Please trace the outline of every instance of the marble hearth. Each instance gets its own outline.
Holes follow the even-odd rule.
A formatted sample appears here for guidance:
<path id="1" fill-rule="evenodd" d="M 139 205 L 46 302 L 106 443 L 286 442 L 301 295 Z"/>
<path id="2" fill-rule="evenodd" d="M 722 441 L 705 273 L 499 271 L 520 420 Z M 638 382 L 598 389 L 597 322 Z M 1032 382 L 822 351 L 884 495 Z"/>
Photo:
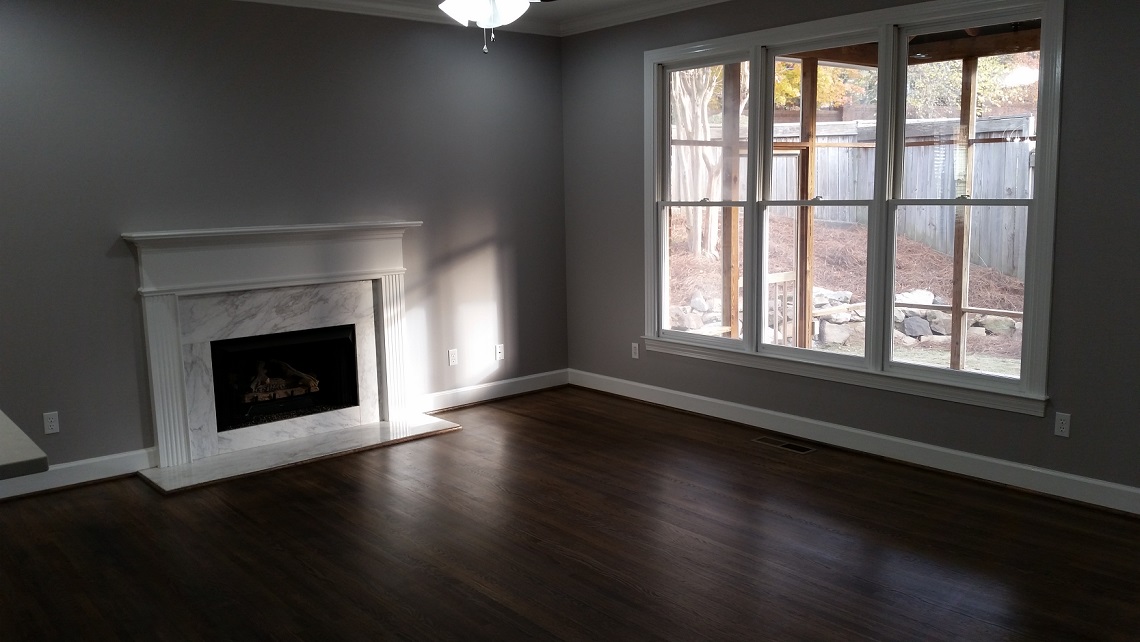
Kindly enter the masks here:
<path id="1" fill-rule="evenodd" d="M 137 251 L 159 467 L 140 472 L 162 491 L 170 491 L 317 458 L 459 429 L 456 424 L 408 412 L 404 390 L 405 372 L 402 236 L 419 222 L 384 222 L 340 225 L 310 225 L 133 233 L 122 235 Z M 215 414 L 210 342 L 348 324 L 355 326 L 359 405 L 293 419 L 219 432 Z"/>
<path id="2" fill-rule="evenodd" d="M 366 281 L 275 288 L 183 297 L 178 301 L 191 462 L 220 454 L 380 421 L 376 357 L 374 301 L 371 283 Z M 219 433 L 215 409 L 214 379 L 210 351 L 212 341 L 342 325 L 355 324 L 360 402 L 359 406 Z"/>

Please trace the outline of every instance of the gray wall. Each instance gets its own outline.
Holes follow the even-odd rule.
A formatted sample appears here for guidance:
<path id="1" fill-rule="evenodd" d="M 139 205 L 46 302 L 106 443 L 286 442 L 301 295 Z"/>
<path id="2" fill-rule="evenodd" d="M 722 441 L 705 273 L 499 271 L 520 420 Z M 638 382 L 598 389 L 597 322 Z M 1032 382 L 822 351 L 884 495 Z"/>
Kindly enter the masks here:
<path id="1" fill-rule="evenodd" d="M 1067 15 L 1057 245 L 1049 390 L 1056 407 L 1075 416 L 1070 440 L 1052 437 L 1050 420 L 653 353 L 631 361 L 628 345 L 642 334 L 642 60 L 647 49 L 905 3 L 901 0 L 832 0 L 774 5 L 739 1 L 560 40 L 505 32 L 487 57 L 477 30 L 221 0 L 3 0 L 0 4 L 0 406 L 59 463 L 142 448 L 152 443 L 134 259 L 119 236 L 124 231 L 393 219 L 425 220 L 408 238 L 410 343 L 421 363 L 412 392 L 428 392 L 570 367 L 1140 487 L 1140 406 L 1135 369 L 1140 351 L 1131 326 L 1140 315 L 1140 299 L 1129 291 L 1140 224 L 1129 188 L 1140 151 L 1119 129 L 1140 114 L 1118 62 L 1140 58 L 1133 34 L 1140 10 L 1118 3 L 1069 1 Z M 445 348 L 458 346 L 464 356 L 488 349 L 491 335 L 508 344 L 508 360 L 498 368 L 447 368 Z M 40 436 L 40 412 L 60 410 L 62 434 Z"/>
<path id="2" fill-rule="evenodd" d="M 135 261 L 119 234 L 127 231 L 406 219 L 425 221 L 406 237 L 409 332 L 415 365 L 412 393 L 431 392 L 563 368 L 567 366 L 560 47 L 558 39 L 504 32 L 490 55 L 483 55 L 480 30 L 224 0 L 3 0 L 0 4 L 0 407 L 46 451 L 53 464 L 143 448 L 153 444 Z M 58 409 L 62 433 L 42 436 L 40 414 Z M 507 361 L 491 362 L 496 342 L 507 344 Z M 460 348 L 461 366 L 446 366 L 448 347 Z"/>
<path id="3" fill-rule="evenodd" d="M 1119 62 L 1140 57 L 1134 30 L 1140 22 L 1140 9 L 1128 3 L 1070 1 L 1067 6 L 1058 221 L 1048 390 L 1055 408 L 1073 414 L 1073 436 L 1067 440 L 1052 436 L 1052 407 L 1046 419 L 655 353 L 631 360 L 628 346 L 643 333 L 643 54 L 645 50 L 904 3 L 885 0 L 837 0 L 802 3 L 758 3 L 739 0 L 682 14 L 563 39 L 564 119 L 570 364 L 572 368 L 836 423 L 883 434 L 1140 487 L 1140 396 L 1136 371 L 1140 351 L 1134 323 L 1140 316 L 1140 301 L 1130 284 L 1137 267 L 1135 244 L 1140 237 L 1133 174 L 1140 165 L 1140 148 L 1131 137 L 1118 135 L 1140 117 L 1133 84 Z"/>

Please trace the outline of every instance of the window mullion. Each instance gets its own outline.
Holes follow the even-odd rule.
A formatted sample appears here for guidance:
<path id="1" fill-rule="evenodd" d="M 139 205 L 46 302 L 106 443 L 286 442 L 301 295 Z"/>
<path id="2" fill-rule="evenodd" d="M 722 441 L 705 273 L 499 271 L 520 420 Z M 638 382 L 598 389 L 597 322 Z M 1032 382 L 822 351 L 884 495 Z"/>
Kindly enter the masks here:
<path id="1" fill-rule="evenodd" d="M 766 221 L 766 207 L 759 203 L 770 199 L 773 131 L 773 115 L 771 107 L 774 94 L 773 71 L 772 66 L 775 59 L 767 47 L 756 47 L 753 57 L 754 61 L 752 115 L 750 122 L 754 164 L 750 171 L 750 179 L 754 185 L 752 196 L 754 214 L 752 218 L 753 236 L 752 268 L 748 273 L 754 278 L 748 289 L 754 303 L 752 351 L 761 351 L 764 345 L 764 334 L 770 310 L 767 292 L 769 236 Z"/>
<path id="2" fill-rule="evenodd" d="M 906 86 L 900 83 L 900 40 L 897 28 L 889 25 L 881 28 L 879 39 L 879 83 L 876 141 L 879 152 L 876 157 L 874 198 L 868 212 L 868 305 L 866 357 L 871 371 L 882 372 L 889 357 L 888 351 L 891 344 L 892 317 L 893 235 L 889 222 L 893 214 L 887 202 L 899 192 L 901 178 L 895 170 L 895 157 L 901 150 L 895 143 L 896 133 L 901 125 L 898 116 L 900 103 L 905 97 L 897 88 Z"/>

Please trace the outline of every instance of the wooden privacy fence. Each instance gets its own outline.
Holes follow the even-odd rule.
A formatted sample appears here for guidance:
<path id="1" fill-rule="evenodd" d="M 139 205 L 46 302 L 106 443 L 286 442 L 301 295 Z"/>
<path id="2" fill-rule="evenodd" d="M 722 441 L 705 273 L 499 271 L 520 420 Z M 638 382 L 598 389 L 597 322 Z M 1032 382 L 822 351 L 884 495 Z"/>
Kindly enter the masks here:
<path id="1" fill-rule="evenodd" d="M 1031 198 L 1034 143 L 1026 139 L 1036 130 L 1032 116 L 978 118 L 977 138 L 999 139 L 1006 142 L 974 145 L 975 181 L 970 193 L 971 198 Z M 825 145 L 817 148 L 816 194 L 827 200 L 839 199 L 872 200 L 875 152 L 872 146 L 825 146 L 837 143 L 873 143 L 876 137 L 874 121 L 819 122 L 817 142 Z M 960 161 L 953 141 L 958 129 L 957 117 L 907 123 L 907 143 L 922 142 L 928 144 L 906 147 L 903 169 L 903 198 L 952 199 L 956 197 L 955 179 Z M 1026 207 L 974 207 L 971 234 L 971 262 L 1024 280 L 1027 214 Z M 911 206 L 897 210 L 896 233 L 923 243 L 944 254 L 953 255 L 955 208 L 946 206 Z M 773 165 L 772 200 L 798 199 L 799 156 L 776 154 Z M 816 207 L 815 220 L 826 223 L 867 224 L 867 209 L 862 207 Z M 795 140 L 798 136 L 798 123 L 776 125 L 776 140 Z M 774 215 L 795 216 L 795 207 L 771 208 Z"/>

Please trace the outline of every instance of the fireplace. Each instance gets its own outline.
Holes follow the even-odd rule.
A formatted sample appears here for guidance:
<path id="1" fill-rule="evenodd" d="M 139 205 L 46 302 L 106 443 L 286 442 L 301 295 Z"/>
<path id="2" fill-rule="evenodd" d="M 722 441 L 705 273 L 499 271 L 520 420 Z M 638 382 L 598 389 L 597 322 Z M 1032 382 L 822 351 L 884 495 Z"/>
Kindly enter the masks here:
<path id="1" fill-rule="evenodd" d="M 123 236 L 137 252 L 158 467 L 139 472 L 165 491 L 333 454 L 459 429 L 456 424 L 409 411 L 406 387 L 403 233 L 420 222 L 377 222 L 327 225 L 301 225 L 128 233 Z"/>
<path id="2" fill-rule="evenodd" d="M 210 342 L 217 432 L 222 432 L 348 408 L 358 404 L 355 325 L 344 325 L 214 341 Z"/>

